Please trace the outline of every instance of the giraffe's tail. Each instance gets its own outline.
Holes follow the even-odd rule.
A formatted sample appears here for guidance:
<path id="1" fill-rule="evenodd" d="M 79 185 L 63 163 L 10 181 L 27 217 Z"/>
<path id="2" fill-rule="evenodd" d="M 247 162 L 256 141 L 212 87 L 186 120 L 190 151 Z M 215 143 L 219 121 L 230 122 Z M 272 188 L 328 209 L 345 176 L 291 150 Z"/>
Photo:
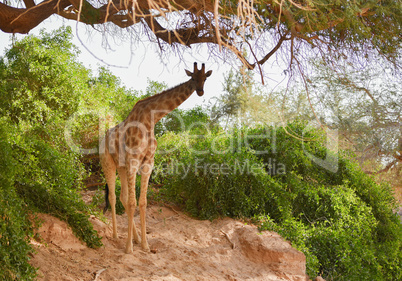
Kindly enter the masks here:
<path id="1" fill-rule="evenodd" d="M 103 213 L 107 213 L 106 212 L 109 206 L 109 202 L 108 198 L 109 194 L 108 184 L 106 182 L 105 189 L 105 206 L 103 210 Z"/>

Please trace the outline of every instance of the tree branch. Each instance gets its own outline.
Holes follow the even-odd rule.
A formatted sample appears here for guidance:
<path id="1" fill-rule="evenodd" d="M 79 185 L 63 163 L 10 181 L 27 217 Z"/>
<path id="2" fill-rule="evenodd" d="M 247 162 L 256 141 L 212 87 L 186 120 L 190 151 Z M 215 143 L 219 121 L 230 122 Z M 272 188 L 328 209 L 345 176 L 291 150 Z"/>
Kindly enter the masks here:
<path id="1" fill-rule="evenodd" d="M 210 43 L 219 45 L 220 49 L 225 48 L 234 53 L 249 70 L 266 63 L 282 46 L 284 40 L 298 40 L 308 42 L 310 47 L 321 46 L 329 48 L 334 40 L 332 32 L 335 26 L 343 22 L 356 19 L 361 23 L 361 18 L 365 18 L 364 24 L 350 27 L 338 26 L 340 41 L 342 41 L 342 31 L 361 33 L 365 26 L 371 27 L 376 40 L 370 40 L 380 54 L 387 57 L 379 48 L 384 46 L 389 49 L 389 57 L 396 61 L 396 47 L 399 43 L 397 36 L 389 36 L 387 33 L 398 32 L 400 28 L 398 15 L 386 17 L 382 16 L 382 10 L 373 4 L 367 4 L 354 3 L 347 14 L 342 7 L 343 3 L 331 3 L 322 7 L 318 5 L 300 4 L 306 2 L 293 0 L 285 1 L 274 0 L 258 1 L 251 1 L 183 0 L 46 0 L 35 6 L 35 0 L 8 0 L 0 3 L 0 30 L 9 33 L 27 33 L 53 14 L 72 20 L 79 21 L 89 25 L 102 24 L 110 22 L 121 28 L 125 28 L 141 22 L 162 42 L 172 45 L 176 43 L 186 46 L 199 43 Z M 252 65 L 244 56 L 241 50 L 241 45 L 247 40 L 258 40 L 259 35 L 272 32 L 269 44 L 279 39 L 274 47 L 261 60 L 257 59 L 255 50 L 250 49 L 255 61 Z M 163 27 L 158 20 L 161 16 L 170 24 L 178 19 L 177 27 L 171 29 Z M 377 32 L 382 21 L 391 28 L 392 32 Z M 16 8 L 11 5 L 17 5 L 21 1 L 25 3 L 26 8 Z M 368 41 L 357 36 L 354 40 L 358 43 Z M 262 42 L 261 46 L 254 45 L 264 49 L 267 42 Z M 171 18 L 167 14 L 177 12 L 175 16 Z M 340 47 L 351 49 L 349 45 L 340 45 Z M 285 35 L 281 35 L 281 30 L 285 30 Z M 396 3 L 391 3 L 393 7 L 397 7 Z M 377 13 L 379 17 L 373 18 Z M 366 92 L 371 98 L 370 93 Z"/>
<path id="2" fill-rule="evenodd" d="M 378 102 L 367 88 L 363 87 L 361 87 L 357 85 L 345 76 L 341 77 L 339 77 L 339 78 L 343 84 L 353 88 L 357 90 L 365 92 L 373 102 L 373 103 L 377 105 L 378 103 Z"/>
<path id="3" fill-rule="evenodd" d="M 24 9 L 11 7 L 0 2 L 0 29 L 7 33 L 20 33 L 25 34 L 38 25 L 46 19 L 60 10 L 62 10 L 70 5 L 70 2 L 67 0 L 48 0 L 30 8 Z"/>
<path id="4" fill-rule="evenodd" d="M 201 31 L 205 31 L 204 26 L 198 25 L 194 27 L 186 27 L 178 29 L 172 30 L 168 30 L 161 26 L 154 16 L 149 17 L 144 17 L 143 20 L 147 25 L 153 32 L 157 38 L 162 40 L 170 45 L 176 43 L 181 44 L 187 46 L 198 43 L 217 43 L 216 37 L 207 33 L 201 36 L 199 35 Z"/>
<path id="5" fill-rule="evenodd" d="M 372 172 L 374 171 L 367 171 L 364 173 L 369 174 L 378 174 L 383 173 L 388 171 L 400 161 L 399 159 L 396 159 L 386 165 L 384 168 L 378 171 Z"/>
<path id="6" fill-rule="evenodd" d="M 23 0 L 26 7 L 27 8 L 31 8 L 35 6 L 36 5 L 34 1 L 35 0 Z"/>
<path id="7" fill-rule="evenodd" d="M 282 35 L 275 47 L 266 55 L 265 55 L 263 59 L 259 60 L 257 63 L 260 65 L 264 64 L 281 46 L 284 41 L 287 40 L 292 40 L 286 36 L 290 33 L 288 32 L 284 35 Z"/>

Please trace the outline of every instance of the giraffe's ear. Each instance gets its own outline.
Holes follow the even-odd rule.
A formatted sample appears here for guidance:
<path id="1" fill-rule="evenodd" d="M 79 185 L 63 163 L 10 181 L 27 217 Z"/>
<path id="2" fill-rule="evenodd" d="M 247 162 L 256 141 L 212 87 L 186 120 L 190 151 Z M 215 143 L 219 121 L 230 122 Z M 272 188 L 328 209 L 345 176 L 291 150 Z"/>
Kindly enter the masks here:
<path id="1" fill-rule="evenodd" d="M 191 77 L 193 74 L 193 73 L 188 70 L 185 70 L 186 74 Z"/>
<path id="2" fill-rule="evenodd" d="M 206 77 L 208 77 L 212 74 L 212 70 L 210 70 L 206 73 Z"/>

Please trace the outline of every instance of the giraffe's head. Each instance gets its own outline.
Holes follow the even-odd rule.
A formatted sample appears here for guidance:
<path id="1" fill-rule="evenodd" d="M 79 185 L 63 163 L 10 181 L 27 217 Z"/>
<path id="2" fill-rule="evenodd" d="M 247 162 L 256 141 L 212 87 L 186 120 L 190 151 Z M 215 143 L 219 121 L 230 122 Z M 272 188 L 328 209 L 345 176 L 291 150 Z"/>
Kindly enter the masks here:
<path id="1" fill-rule="evenodd" d="M 212 74 L 212 70 L 209 70 L 209 71 L 205 73 L 205 65 L 203 62 L 201 70 L 198 70 L 196 61 L 194 64 L 194 68 L 193 72 L 191 72 L 187 70 L 185 70 L 187 75 L 191 77 L 191 80 L 194 85 L 193 85 L 198 95 L 198 96 L 202 96 L 204 93 L 204 84 L 205 82 L 207 77 L 208 77 Z"/>

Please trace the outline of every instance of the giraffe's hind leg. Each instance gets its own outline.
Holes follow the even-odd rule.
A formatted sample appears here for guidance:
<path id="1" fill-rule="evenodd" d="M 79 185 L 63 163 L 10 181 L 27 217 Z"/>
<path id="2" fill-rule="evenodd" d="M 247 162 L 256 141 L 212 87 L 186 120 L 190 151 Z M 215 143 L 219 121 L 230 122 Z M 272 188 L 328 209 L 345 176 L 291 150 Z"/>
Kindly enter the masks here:
<path id="1" fill-rule="evenodd" d="M 117 238 L 117 233 L 116 212 L 115 206 L 116 204 L 115 183 L 116 177 L 116 166 L 113 160 L 113 159 L 109 153 L 105 153 L 105 154 L 101 156 L 101 165 L 104 172 L 105 177 L 108 187 L 109 197 L 108 195 L 109 202 L 111 206 L 112 212 L 113 237 L 113 238 Z"/>
<path id="2" fill-rule="evenodd" d="M 121 183 L 121 188 L 120 199 L 124 207 L 127 214 L 128 214 L 128 188 L 127 177 L 127 173 L 125 168 L 117 168 Z M 132 229 L 134 241 L 137 243 L 141 242 L 140 241 L 135 224 L 134 220 L 132 225 L 133 229 Z"/>
<path id="3" fill-rule="evenodd" d="M 147 196 L 147 191 L 149 182 L 150 174 L 151 171 L 144 173 L 141 174 L 141 188 L 139 202 L 140 217 L 141 223 L 141 246 L 144 251 L 149 252 L 150 250 L 147 240 L 146 235 L 146 218 Z"/>
<path id="4" fill-rule="evenodd" d="M 127 202 L 128 202 L 126 211 L 128 218 L 128 234 L 126 246 L 126 253 L 128 254 L 133 252 L 133 248 L 132 241 L 134 234 L 133 235 L 134 225 L 134 215 L 137 203 L 136 196 L 135 187 L 136 175 L 138 170 L 138 166 L 136 165 L 129 165 L 126 171 L 127 173 L 127 183 L 128 188 L 127 197 L 128 198 Z"/>

